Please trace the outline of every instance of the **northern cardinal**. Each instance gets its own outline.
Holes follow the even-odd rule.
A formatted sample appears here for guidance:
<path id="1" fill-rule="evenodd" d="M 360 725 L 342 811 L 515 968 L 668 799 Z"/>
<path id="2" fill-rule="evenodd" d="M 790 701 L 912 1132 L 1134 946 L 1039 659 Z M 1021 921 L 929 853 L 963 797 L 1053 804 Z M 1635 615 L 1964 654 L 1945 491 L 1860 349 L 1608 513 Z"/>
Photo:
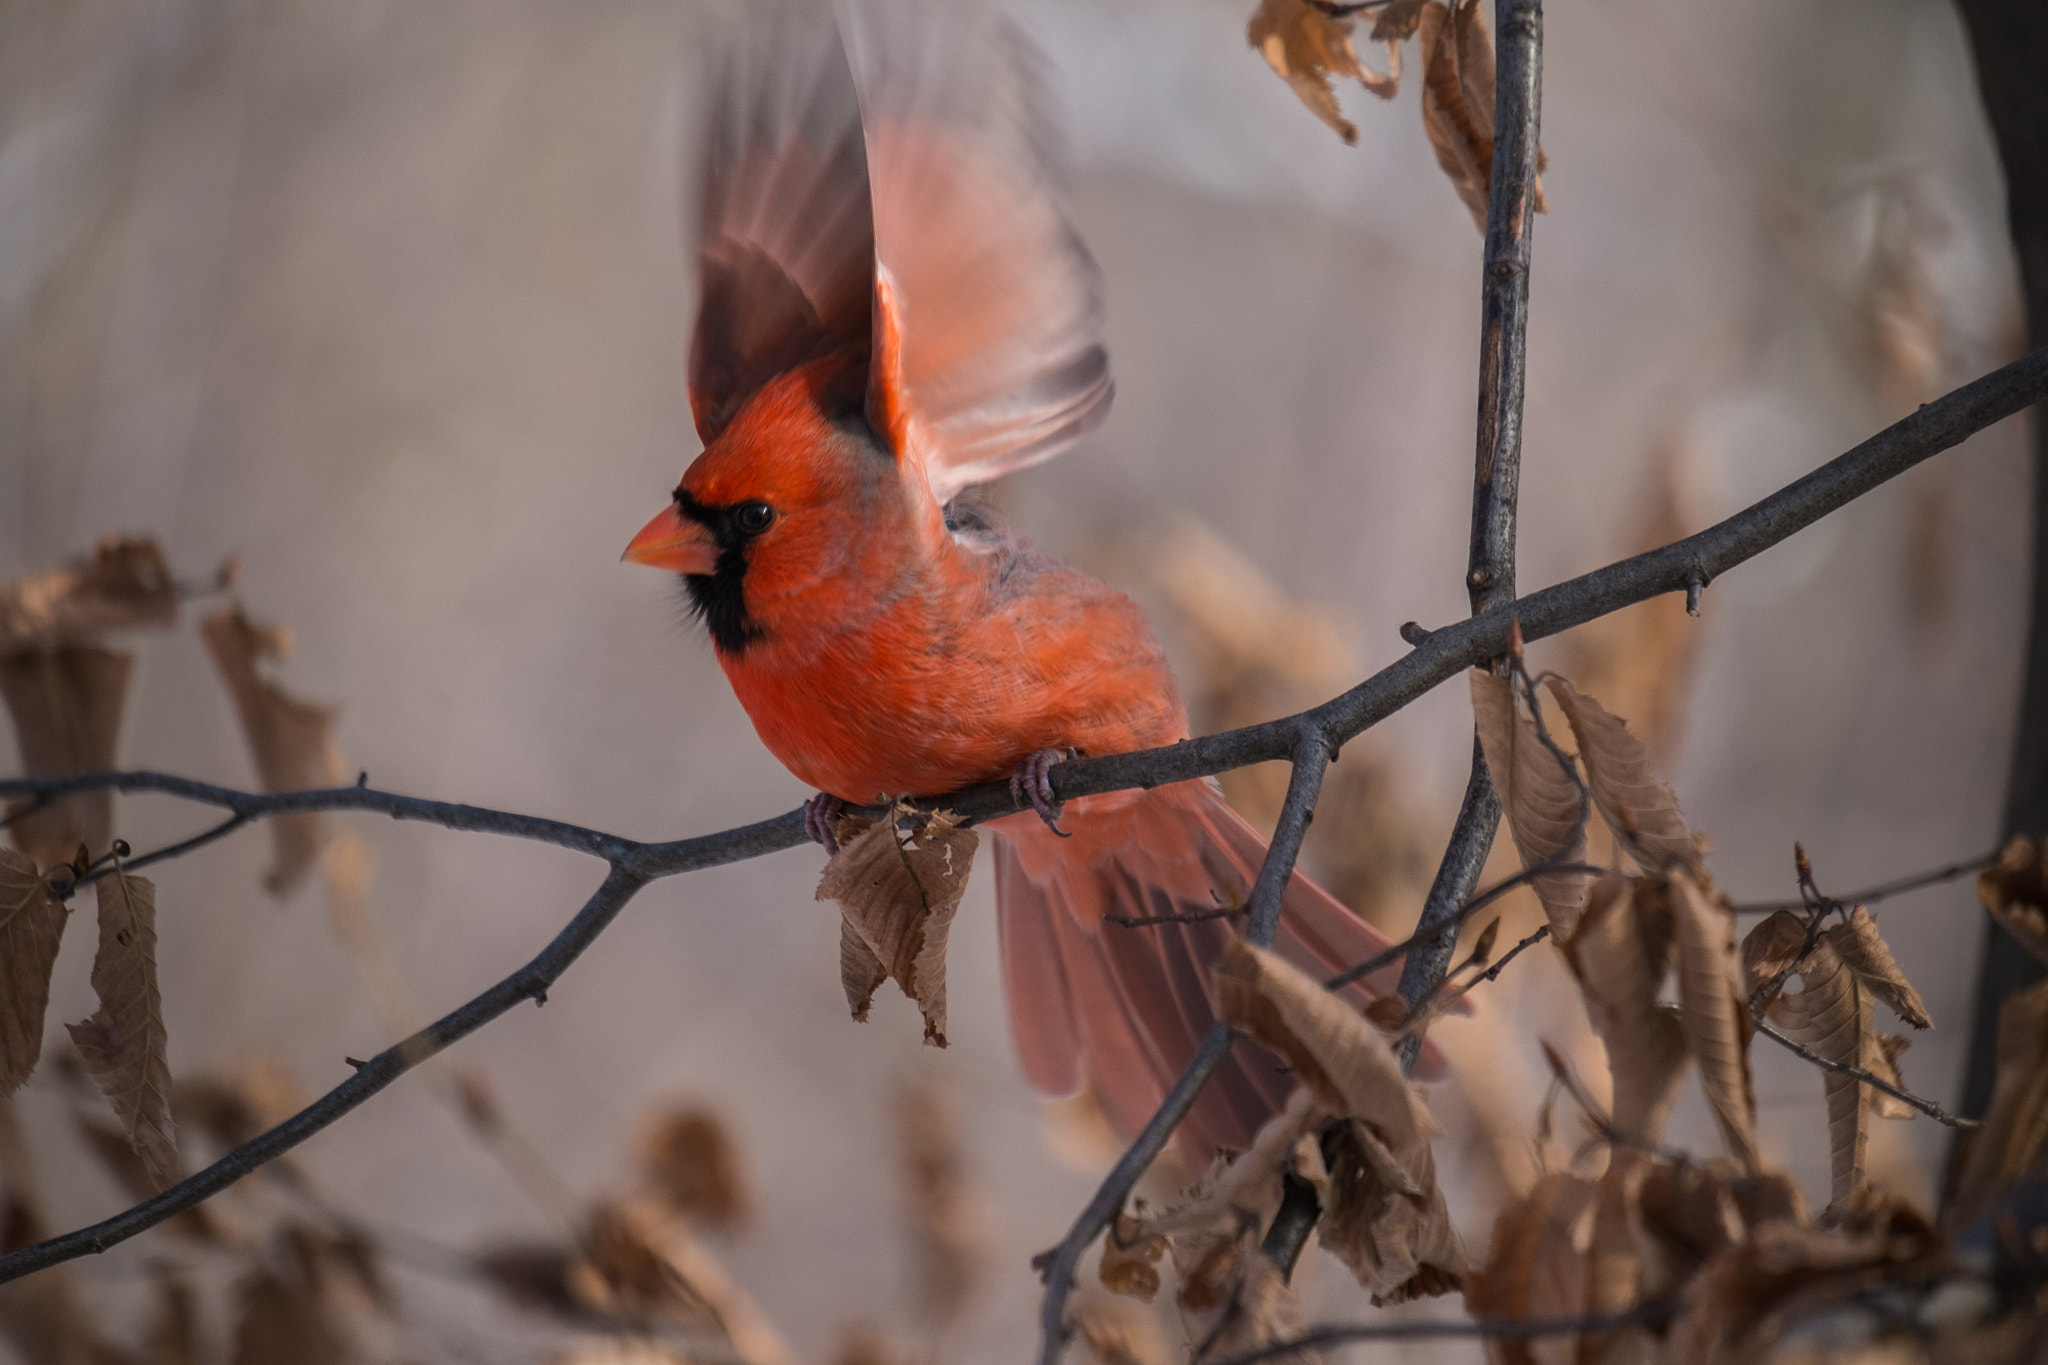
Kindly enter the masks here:
<path id="1" fill-rule="evenodd" d="M 1233 928 L 1225 917 L 1122 928 L 1104 917 L 1185 915 L 1245 902 L 1266 846 L 1208 780 L 1072 800 L 1056 812 L 1046 770 L 1065 753 L 1101 754 L 1172 744 L 1190 732 L 1176 685 L 1143 613 L 1130 599 L 997 530 L 956 499 L 966 488 L 1057 455 L 1103 421 L 1111 399 L 1098 271 L 1063 207 L 1034 56 L 1014 31 L 961 5 L 914 11 L 885 3 L 757 20 L 715 86 L 701 181 L 700 300 L 689 363 L 689 398 L 704 450 L 624 558 L 680 573 L 726 675 L 768 749 L 821 795 L 806 808 L 809 828 L 830 849 L 836 806 L 1009 778 L 1027 810 L 989 823 L 1008 1009 L 1026 1074 L 1042 1092 L 1069 1095 L 1091 1081 L 1113 1125 L 1128 1136 L 1143 1125 L 1213 1022 L 1207 972 Z M 1184 1154 L 1201 1170 L 1219 1148 L 1242 1147 L 1294 1086 L 1276 1058 L 1246 1043 L 1234 1051 L 1178 1132 Z M 1277 950 L 1313 973 L 1328 974 L 1380 952 L 1388 941 L 1300 873 L 1285 894 Z M 1389 989 L 1393 967 L 1358 992 Z"/>

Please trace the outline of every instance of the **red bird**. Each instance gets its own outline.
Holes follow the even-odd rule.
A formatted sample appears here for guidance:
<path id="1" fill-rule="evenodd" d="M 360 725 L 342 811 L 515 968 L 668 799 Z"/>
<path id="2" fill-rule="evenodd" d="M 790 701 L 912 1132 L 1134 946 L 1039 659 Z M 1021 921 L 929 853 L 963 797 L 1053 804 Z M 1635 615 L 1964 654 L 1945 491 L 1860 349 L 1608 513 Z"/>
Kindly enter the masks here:
<path id="1" fill-rule="evenodd" d="M 845 36 L 822 16 L 768 18 L 733 57 L 716 89 L 702 174 L 699 307 L 688 370 L 693 415 L 705 449 L 624 557 L 680 574 L 734 690 L 770 751 L 821 795 L 807 809 L 809 828 L 829 848 L 837 804 L 946 791 L 1007 776 L 1032 809 L 989 823 L 1008 1008 L 1026 1073 L 1042 1092 L 1070 1095 L 1088 1081 L 1126 1136 L 1141 1128 L 1213 1022 L 1207 971 L 1231 931 L 1226 920 L 1120 928 L 1104 915 L 1163 915 L 1244 903 L 1266 848 L 1208 780 L 1072 800 L 1055 813 L 1045 771 L 1066 752 L 1101 754 L 1167 745 L 1189 735 L 1186 712 L 1147 619 L 1130 599 L 992 528 L 956 500 L 967 487 L 1057 455 L 1103 421 L 1111 399 L 1098 271 L 1064 210 L 1033 55 L 1013 30 L 962 7 L 914 11 L 877 3 L 842 12 Z M 1242 1147 L 1294 1086 L 1276 1058 L 1246 1043 L 1234 1051 L 1179 1131 L 1183 1151 L 1200 1170 L 1219 1147 Z M 1286 892 L 1277 950 L 1324 975 L 1380 952 L 1388 941 L 1299 873 Z"/>

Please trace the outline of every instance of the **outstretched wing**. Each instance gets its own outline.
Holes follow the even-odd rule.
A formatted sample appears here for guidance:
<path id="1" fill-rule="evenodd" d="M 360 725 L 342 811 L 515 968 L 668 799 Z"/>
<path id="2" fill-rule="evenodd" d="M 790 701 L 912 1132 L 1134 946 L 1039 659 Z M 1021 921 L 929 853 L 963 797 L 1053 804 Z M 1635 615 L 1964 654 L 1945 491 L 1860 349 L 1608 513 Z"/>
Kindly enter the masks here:
<path id="1" fill-rule="evenodd" d="M 1039 53 L 1013 26 L 967 0 L 940 7 L 848 3 L 842 7 L 866 129 L 878 262 L 869 416 L 907 461 L 919 462 L 941 503 L 963 488 L 1053 457 L 1089 432 L 1106 416 L 1113 390 L 1104 345 L 1100 273 L 1068 217 Z"/>
<path id="2" fill-rule="evenodd" d="M 727 51 L 711 105 L 700 184 L 699 270 L 700 300 L 688 371 L 692 411 L 701 438 L 708 446 L 764 383 L 807 361 L 841 348 L 865 356 L 869 349 L 874 275 L 874 241 L 868 166 L 856 93 L 839 34 L 827 15 L 773 6 L 752 18 L 743 37 Z"/>
<path id="3" fill-rule="evenodd" d="M 942 503 L 963 488 L 1053 456 L 1091 430 L 1105 416 L 1112 391 L 1103 347 L 1100 275 L 1065 213 L 1037 55 L 1014 29 L 965 0 L 943 6 L 885 1 L 844 6 L 838 29 L 821 13 L 771 7 L 730 55 L 717 86 L 703 169 L 699 250 L 701 299 L 690 364 L 691 400 L 700 435 L 708 444 L 768 379 L 835 349 L 864 358 L 867 415 L 909 472 L 921 473 Z"/>

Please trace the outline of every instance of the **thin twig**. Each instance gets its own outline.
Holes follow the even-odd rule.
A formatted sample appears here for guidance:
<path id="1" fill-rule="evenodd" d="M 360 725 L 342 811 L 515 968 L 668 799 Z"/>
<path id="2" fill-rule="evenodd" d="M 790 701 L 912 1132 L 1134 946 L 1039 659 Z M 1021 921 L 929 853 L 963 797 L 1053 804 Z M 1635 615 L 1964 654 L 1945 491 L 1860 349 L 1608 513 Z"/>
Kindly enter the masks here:
<path id="1" fill-rule="evenodd" d="M 1811 1050 L 1777 1029 L 1765 1017 L 1752 1019 L 1757 1031 L 1822 1069 L 1852 1077 L 1903 1102 L 1943 1124 L 1955 1128 L 1971 1128 L 1978 1125 L 1979 1120 L 1963 1118 L 1952 1114 L 1934 1102 L 1915 1095 L 1862 1068 L 1826 1057 Z"/>
<path id="2" fill-rule="evenodd" d="M 1042 1301 L 1040 1365 L 1056 1365 L 1071 1330 L 1065 1310 L 1083 1254 L 1123 1208 L 1132 1188 L 1166 1143 L 1234 1042 L 1234 1031 L 1218 1021 L 1139 1136 L 1109 1174 L 1057 1248 L 1033 1261 L 1046 1270 L 1046 1290 Z M 1293 766 L 1281 815 L 1248 903 L 1249 918 L 1245 938 L 1255 947 L 1268 948 L 1276 935 L 1282 901 L 1331 756 L 1324 738 L 1313 729 L 1304 734 L 1292 756 Z"/>
<path id="3" fill-rule="evenodd" d="M 1407 655 L 1347 692 L 1308 712 L 1160 749 L 1062 763 L 1050 775 L 1058 799 L 1186 780 L 1288 755 L 1305 732 L 1334 745 L 1348 741 L 1463 669 L 1506 652 L 1512 621 L 1529 641 L 1546 637 L 1740 565 L 1874 488 L 2048 395 L 2048 346 L 1945 395 L 1763 500 L 1698 534 L 1521 598 L 1508 611 L 1468 618 L 1433 631 Z M 533 839 L 617 860 L 606 886 L 529 966 L 446 1015 L 428 1030 L 437 1050 L 525 999 L 522 982 L 553 980 L 620 908 L 640 881 L 743 860 L 808 842 L 801 809 L 754 824 L 672 843 L 643 844 L 557 821 L 352 787 L 312 792 L 257 794 L 157 772 L 120 771 L 37 779 L 0 779 L 0 798 L 56 796 L 86 790 L 154 791 L 261 817 L 298 810 L 371 811 L 399 818 Z M 196 1204 L 350 1112 L 412 1066 L 402 1046 L 387 1050 L 310 1106 L 165 1193 L 98 1224 L 0 1256 L 0 1283 L 116 1244 Z M 1157 1153 L 1216 1061 L 1203 1058 L 1229 1046 L 1229 1030 L 1214 1029 L 1169 1098 L 1117 1169 L 1131 1165 L 1125 1190 Z M 973 821 L 1014 811 L 1007 783 L 991 783 L 921 804 L 952 809 Z M 546 962 L 541 978 L 527 975 Z"/>
<path id="4" fill-rule="evenodd" d="M 1875 903 L 1923 887 L 1953 880 L 1981 870 L 1997 861 L 2000 850 L 1994 850 L 1974 858 L 1948 864 L 1936 869 L 1910 875 L 1830 899 L 1847 905 Z M 1807 908 L 1806 900 L 1740 903 L 1733 907 L 1737 915 L 1766 915 L 1780 911 L 1792 911 Z"/>
<path id="5" fill-rule="evenodd" d="M 1253 1365 L 1284 1358 L 1299 1352 L 1349 1342 L 1467 1338 L 1521 1340 L 1606 1331 L 1635 1326 L 1654 1327 L 1673 1320 L 1684 1306 L 1676 1300 L 1655 1300 L 1621 1312 L 1566 1318 L 1476 1318 L 1463 1322 L 1409 1322 L 1358 1324 L 1333 1324 L 1311 1328 L 1299 1336 L 1270 1344 L 1218 1362 L 1214 1365 Z"/>

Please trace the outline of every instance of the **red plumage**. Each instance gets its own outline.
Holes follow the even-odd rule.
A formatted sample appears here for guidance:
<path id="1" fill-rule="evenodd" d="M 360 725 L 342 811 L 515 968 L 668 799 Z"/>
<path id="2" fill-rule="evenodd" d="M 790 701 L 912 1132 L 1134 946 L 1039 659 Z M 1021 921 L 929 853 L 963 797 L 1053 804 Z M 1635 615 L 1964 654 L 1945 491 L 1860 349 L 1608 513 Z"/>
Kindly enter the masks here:
<path id="1" fill-rule="evenodd" d="M 1097 271 L 1065 213 L 1034 58 L 1015 32 L 967 7 L 917 11 L 874 3 L 844 13 L 845 29 L 794 11 L 756 21 L 717 85 L 702 179 L 699 312 L 690 365 L 691 401 L 705 449 L 627 557 L 682 572 L 734 689 L 767 746 L 799 779 L 848 802 L 943 791 L 1008 776 L 1041 750 L 1116 753 L 1185 739 L 1186 714 L 1148 622 L 1129 599 L 1020 542 L 976 525 L 950 525 L 945 506 L 963 487 L 1056 455 L 1102 420 L 1110 398 Z M 1030 811 L 989 824 L 1010 1016 L 1027 1075 L 1044 1092 L 1069 1093 L 1092 1080 L 1115 1127 L 1128 1134 L 1144 1122 L 1213 1021 L 1207 973 L 1231 927 L 1222 919 L 1122 928 L 1104 917 L 1182 915 L 1248 897 L 1265 845 L 1206 780 L 1068 802 L 1060 839 Z M 1273 1056 L 1244 1044 L 1202 1096 L 1178 1137 L 1198 1167 L 1219 1147 L 1242 1146 L 1292 1086 Z M 1313 972 L 1330 973 L 1382 950 L 1387 941 L 1299 873 L 1285 896 L 1278 951 Z"/>

